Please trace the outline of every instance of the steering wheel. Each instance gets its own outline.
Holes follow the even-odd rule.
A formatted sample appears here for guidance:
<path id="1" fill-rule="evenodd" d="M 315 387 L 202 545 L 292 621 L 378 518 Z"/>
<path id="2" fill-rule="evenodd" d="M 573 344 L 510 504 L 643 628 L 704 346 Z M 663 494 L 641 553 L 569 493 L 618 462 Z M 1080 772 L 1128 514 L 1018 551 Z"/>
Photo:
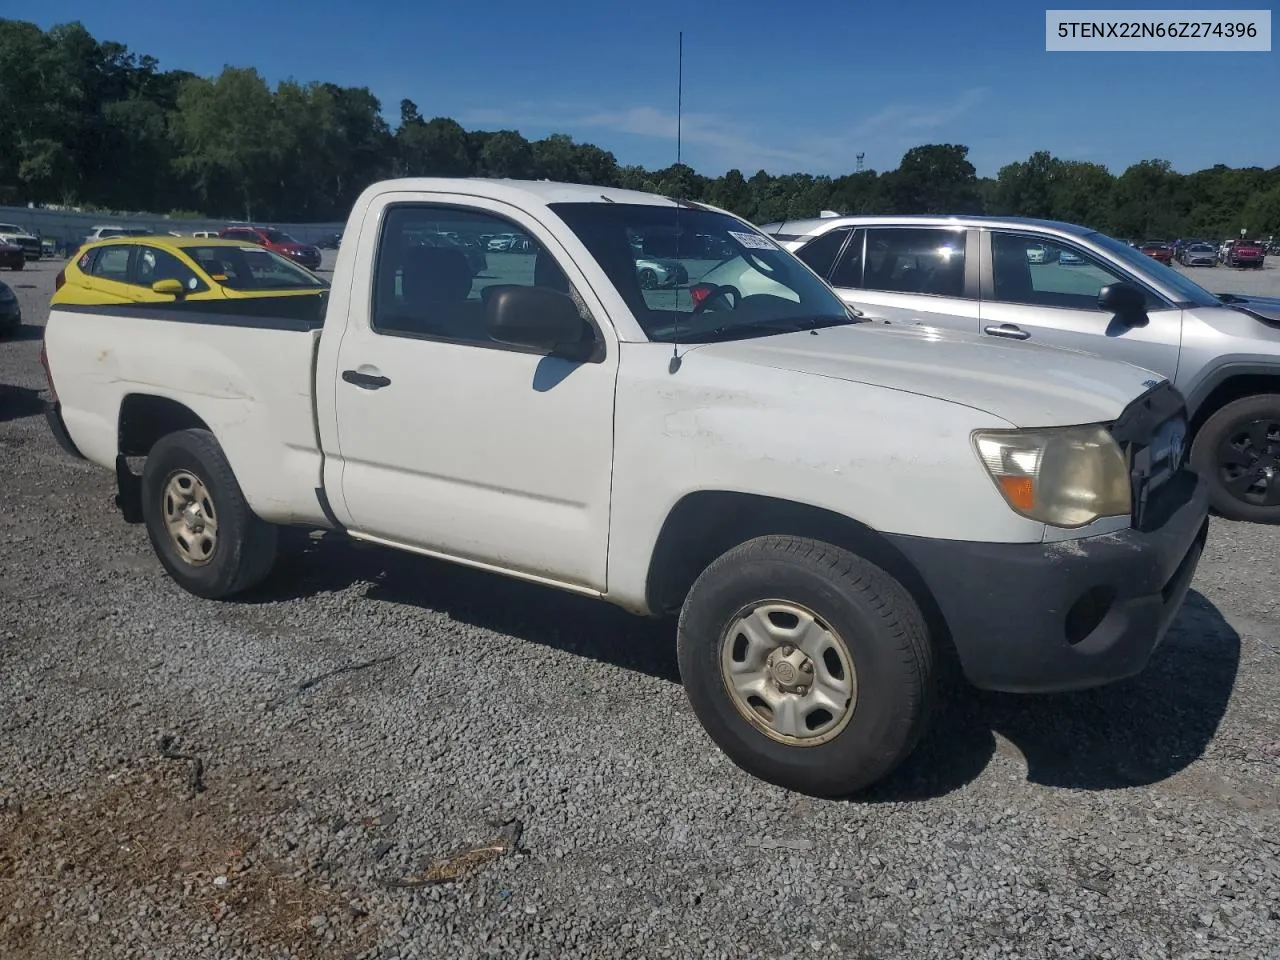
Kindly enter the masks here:
<path id="1" fill-rule="evenodd" d="M 729 309 L 736 309 L 738 302 L 742 299 L 742 295 L 738 289 L 731 285 L 715 285 L 711 291 L 692 309 L 691 316 L 699 315 L 715 299 L 723 297 L 727 299 L 731 296 L 732 300 Z"/>

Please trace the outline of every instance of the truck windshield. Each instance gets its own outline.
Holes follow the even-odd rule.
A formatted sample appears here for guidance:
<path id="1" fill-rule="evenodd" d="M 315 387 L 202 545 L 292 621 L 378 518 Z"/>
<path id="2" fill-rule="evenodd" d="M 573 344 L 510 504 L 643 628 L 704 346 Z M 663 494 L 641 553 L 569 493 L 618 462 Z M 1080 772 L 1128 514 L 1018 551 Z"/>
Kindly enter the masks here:
<path id="1" fill-rule="evenodd" d="M 1222 300 L 1174 269 L 1159 262 L 1127 244 L 1101 233 L 1094 232 L 1086 235 L 1087 239 L 1101 247 L 1138 274 L 1146 274 L 1175 293 L 1182 302 L 1204 307 L 1222 305 Z"/>
<path id="2" fill-rule="evenodd" d="M 855 317 L 835 293 L 803 264 L 753 227 L 719 212 L 688 207 L 600 202 L 551 203 L 550 209 L 564 221 L 597 260 L 633 312 L 651 341 L 695 343 L 763 336 L 855 322 Z"/>
<path id="3" fill-rule="evenodd" d="M 261 290 L 320 289 L 328 286 L 327 282 L 283 257 L 256 245 L 252 246 L 211 245 L 186 247 L 185 251 L 209 276 L 215 283 L 232 290 Z"/>

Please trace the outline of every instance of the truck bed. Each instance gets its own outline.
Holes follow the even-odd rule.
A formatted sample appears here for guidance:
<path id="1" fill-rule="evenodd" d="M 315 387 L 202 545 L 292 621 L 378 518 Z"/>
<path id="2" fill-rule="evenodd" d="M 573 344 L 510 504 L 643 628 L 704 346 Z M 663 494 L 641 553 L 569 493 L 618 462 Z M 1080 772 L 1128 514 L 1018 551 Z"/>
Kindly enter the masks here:
<path id="1" fill-rule="evenodd" d="M 260 301 L 250 310 L 172 308 L 167 305 L 54 306 L 44 336 L 49 368 L 67 432 L 79 451 L 90 461 L 114 469 L 118 452 L 122 409 L 148 409 L 130 398 L 161 398 L 187 408 L 217 435 L 252 509 L 268 522 L 327 524 L 316 490 L 322 486 L 322 456 L 315 417 L 315 364 L 321 333 L 318 321 L 296 304 L 267 305 Z"/>

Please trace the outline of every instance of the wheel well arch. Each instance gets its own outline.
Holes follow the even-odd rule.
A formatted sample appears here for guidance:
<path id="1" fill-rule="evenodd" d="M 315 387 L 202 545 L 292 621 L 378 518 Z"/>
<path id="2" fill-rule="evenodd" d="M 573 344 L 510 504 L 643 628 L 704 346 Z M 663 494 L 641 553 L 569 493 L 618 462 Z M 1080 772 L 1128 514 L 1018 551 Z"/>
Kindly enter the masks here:
<path id="1" fill-rule="evenodd" d="M 184 429 L 209 429 L 207 424 L 193 411 L 185 405 L 169 398 L 150 394 L 133 393 L 125 396 L 121 404 L 118 420 L 118 455 L 124 457 L 145 457 L 157 441 L 166 435 Z"/>
<path id="2" fill-rule="evenodd" d="M 1274 373 L 1246 372 L 1229 374 L 1214 386 L 1207 393 L 1196 405 L 1189 424 L 1189 431 L 1192 437 L 1196 436 L 1210 416 L 1227 404 L 1248 396 L 1269 393 L 1280 393 L 1280 368 Z"/>
<path id="3" fill-rule="evenodd" d="M 841 547 L 878 566 L 899 582 L 918 604 L 933 638 L 942 646 L 951 647 L 950 636 L 937 601 L 918 571 L 895 545 L 882 534 L 855 519 L 824 508 L 781 498 L 723 490 L 700 490 L 685 495 L 669 510 L 652 552 L 646 579 L 646 605 L 656 615 L 670 615 L 679 609 L 698 575 L 716 558 L 739 544 L 760 536 L 775 535 L 806 537 Z"/>

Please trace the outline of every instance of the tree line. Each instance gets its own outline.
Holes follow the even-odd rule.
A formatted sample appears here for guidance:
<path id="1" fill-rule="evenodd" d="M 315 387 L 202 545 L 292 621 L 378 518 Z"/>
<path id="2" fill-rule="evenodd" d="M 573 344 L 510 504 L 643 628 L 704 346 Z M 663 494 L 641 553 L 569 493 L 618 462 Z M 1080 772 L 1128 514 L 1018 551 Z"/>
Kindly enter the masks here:
<path id="1" fill-rule="evenodd" d="M 1043 151 L 1001 168 L 995 178 L 979 178 L 963 144 L 926 144 L 908 150 L 895 169 L 858 171 L 839 177 L 733 171 L 709 178 L 682 164 L 654 170 L 620 163 L 612 153 L 559 132 L 532 142 L 515 130 L 468 131 L 450 117 L 425 118 L 414 101 L 402 100 L 394 130 L 384 117 L 380 102 L 367 88 L 288 80 L 271 87 L 255 68 L 226 67 L 212 79 L 181 70 L 162 70 L 154 57 L 134 53 L 121 43 L 96 40 L 78 21 L 43 30 L 28 21 L 0 20 L 0 204 L 59 204 L 120 211 L 187 213 L 219 218 L 311 222 L 343 220 L 360 190 L 379 178 L 422 175 L 539 178 L 639 189 L 714 203 L 757 223 L 815 215 L 826 208 L 844 213 L 981 213 L 1037 216 L 1081 223 L 1123 238 L 1232 237 L 1245 227 L 1254 237 L 1280 233 L 1280 167 L 1235 169 L 1222 165 L 1182 175 L 1161 159 L 1144 160 L 1116 175 L 1100 164 L 1063 160 Z"/>

